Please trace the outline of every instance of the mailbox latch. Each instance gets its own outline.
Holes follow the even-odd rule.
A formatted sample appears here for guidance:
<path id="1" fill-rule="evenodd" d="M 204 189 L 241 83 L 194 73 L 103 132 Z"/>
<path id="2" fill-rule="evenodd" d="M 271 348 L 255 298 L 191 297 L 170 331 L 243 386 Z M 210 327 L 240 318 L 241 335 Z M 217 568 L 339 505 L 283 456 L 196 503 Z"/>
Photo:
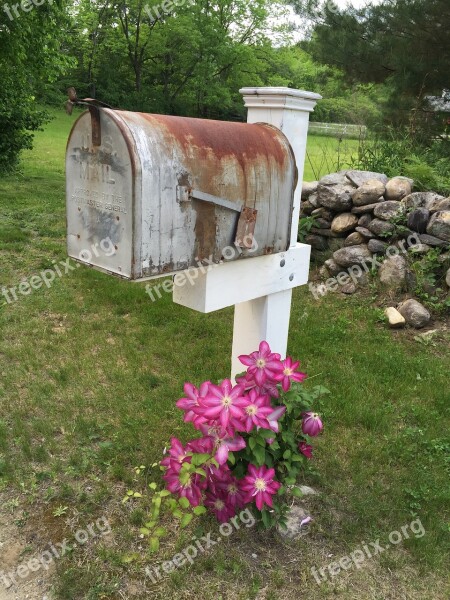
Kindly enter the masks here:
<path id="1" fill-rule="evenodd" d="M 248 249 L 253 248 L 253 237 L 255 228 L 257 213 L 258 211 L 249 207 L 245 206 L 243 202 L 233 202 L 229 200 L 193 189 L 186 186 L 177 186 L 177 203 L 189 202 L 193 200 L 197 200 L 213 204 L 240 213 L 237 229 L 235 242 L 236 246 Z"/>

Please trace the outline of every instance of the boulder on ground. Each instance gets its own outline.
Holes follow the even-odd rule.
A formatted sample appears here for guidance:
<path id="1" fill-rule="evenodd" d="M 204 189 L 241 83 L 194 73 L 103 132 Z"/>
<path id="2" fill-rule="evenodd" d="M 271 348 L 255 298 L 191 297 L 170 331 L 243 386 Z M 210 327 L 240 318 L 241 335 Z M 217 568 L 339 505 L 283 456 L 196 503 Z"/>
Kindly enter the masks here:
<path id="1" fill-rule="evenodd" d="M 424 244 L 434 247 L 440 247 L 444 248 L 448 246 L 448 242 L 445 241 L 432 235 L 424 234 L 420 234 L 419 237 L 420 241 Z"/>
<path id="2" fill-rule="evenodd" d="M 407 270 L 406 260 L 401 255 L 396 255 L 386 259 L 381 266 L 378 273 L 379 277 L 381 283 L 391 289 L 401 289 L 405 287 Z"/>
<path id="3" fill-rule="evenodd" d="M 371 180 L 376 180 L 380 181 L 385 186 L 388 181 L 388 177 L 384 174 L 374 172 L 366 171 L 352 170 L 346 171 L 346 177 L 357 187 L 362 186 L 366 181 Z"/>
<path id="4" fill-rule="evenodd" d="M 368 224 L 368 229 L 373 233 L 378 236 L 382 236 L 392 234 L 394 230 L 394 225 L 386 221 L 379 219 L 373 219 L 369 225 Z"/>
<path id="5" fill-rule="evenodd" d="M 358 221 L 358 226 L 367 228 L 367 225 L 371 222 L 372 218 L 372 217 L 370 214 L 366 213 L 361 216 Z"/>
<path id="6" fill-rule="evenodd" d="M 429 210 L 431 205 L 432 206 L 444 198 L 440 195 L 433 192 L 413 192 L 402 199 L 402 203 L 407 211 L 408 210 L 419 208 L 426 208 Z"/>
<path id="7" fill-rule="evenodd" d="M 376 179 L 369 179 L 359 187 L 352 193 L 352 198 L 354 206 L 360 206 L 372 204 L 377 202 L 383 195 L 385 191 L 385 185 L 380 181 Z"/>
<path id="8" fill-rule="evenodd" d="M 431 316 L 427 309 L 415 299 L 409 299 L 399 304 L 398 309 L 400 313 L 405 319 L 408 325 L 418 329 L 423 327 L 429 323 Z"/>
<path id="9" fill-rule="evenodd" d="M 357 232 L 367 239 L 371 239 L 375 237 L 375 236 L 368 228 L 359 226 L 355 228 Z"/>
<path id="10" fill-rule="evenodd" d="M 391 200 L 392 201 L 388 201 L 380 202 L 374 209 L 374 216 L 387 221 L 393 218 L 402 213 L 402 206 L 400 202 Z"/>
<path id="11" fill-rule="evenodd" d="M 346 171 L 341 171 L 339 172 L 333 173 L 326 175 L 319 180 L 318 185 L 322 186 L 347 185 L 353 187 L 351 183 L 346 176 Z"/>
<path id="12" fill-rule="evenodd" d="M 345 233 L 352 230 L 357 225 L 358 219 L 356 216 L 350 213 L 341 213 L 334 218 L 331 224 L 331 230 L 336 233 L 340 234 Z"/>
<path id="13" fill-rule="evenodd" d="M 311 247 L 315 249 L 316 250 L 323 251 L 327 249 L 328 247 L 328 242 L 326 238 L 319 235 L 312 234 L 308 234 L 305 238 L 305 243 L 311 245 Z"/>
<path id="14" fill-rule="evenodd" d="M 317 194 L 318 202 L 323 206 L 337 212 L 345 211 L 350 209 L 352 205 L 351 194 L 352 189 L 349 184 L 345 185 L 340 184 L 334 185 L 325 185 L 319 184 Z"/>
<path id="15" fill-rule="evenodd" d="M 389 307 L 384 310 L 386 316 L 388 319 L 389 327 L 394 328 L 399 328 L 404 327 L 406 323 L 405 319 L 395 307 Z"/>
<path id="16" fill-rule="evenodd" d="M 345 240 L 344 245 L 346 247 L 350 246 L 359 245 L 365 242 L 365 238 L 359 233 L 355 231 L 355 232 L 351 233 Z"/>
<path id="17" fill-rule="evenodd" d="M 370 239 L 368 243 L 368 247 L 371 252 L 375 254 L 384 254 L 388 245 L 387 243 L 377 239 Z"/>
<path id="18" fill-rule="evenodd" d="M 430 211 L 425 208 L 419 207 L 414 210 L 408 215 L 407 224 L 410 229 L 419 233 L 426 233 L 426 230 L 430 216 Z"/>
<path id="19" fill-rule="evenodd" d="M 445 241 L 450 242 L 450 210 L 446 211 L 440 211 L 433 214 L 428 224 L 427 229 L 427 234 L 434 236 Z"/>
<path id="20" fill-rule="evenodd" d="M 317 181 L 309 182 L 304 181 L 302 185 L 302 189 L 301 196 L 302 200 L 307 200 L 309 196 L 317 191 L 318 183 Z"/>
<path id="21" fill-rule="evenodd" d="M 343 268 L 334 261 L 334 259 L 330 258 L 324 262 L 324 266 L 325 266 L 330 276 L 334 277 L 343 271 Z"/>
<path id="22" fill-rule="evenodd" d="M 372 203 L 374 204 L 370 204 L 361 206 L 354 206 L 351 210 L 352 214 L 359 215 L 372 212 L 376 206 L 378 204 L 376 203 Z M 381 201 L 379 202 L 384 201 L 384 197 L 381 197 L 377 200 Z"/>
<path id="23" fill-rule="evenodd" d="M 450 267 L 447 271 L 445 279 L 447 285 L 450 289 Z"/>
<path id="24" fill-rule="evenodd" d="M 345 247 L 333 253 L 333 260 L 339 265 L 346 268 L 356 264 L 361 265 L 365 264 L 371 260 L 372 256 L 371 252 L 369 250 L 367 245 L 361 244 L 362 245 Z"/>
<path id="25" fill-rule="evenodd" d="M 386 185 L 385 199 L 390 200 L 400 200 L 412 193 L 412 186 L 411 181 L 406 178 L 400 177 L 393 177 Z"/>

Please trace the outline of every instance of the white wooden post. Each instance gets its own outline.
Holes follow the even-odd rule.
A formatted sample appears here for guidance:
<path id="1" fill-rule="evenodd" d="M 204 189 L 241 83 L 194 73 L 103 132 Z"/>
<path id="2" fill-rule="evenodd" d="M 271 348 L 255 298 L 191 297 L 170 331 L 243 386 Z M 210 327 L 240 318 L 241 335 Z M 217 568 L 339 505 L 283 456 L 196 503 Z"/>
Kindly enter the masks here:
<path id="1" fill-rule="evenodd" d="M 299 215 L 309 116 L 321 96 L 310 92 L 286 88 L 245 88 L 241 90 L 248 111 L 248 123 L 268 123 L 280 129 L 287 137 L 294 151 L 298 170 L 298 182 L 294 197 L 294 202 L 290 246 L 287 252 L 278 254 L 222 264 L 204 273 L 198 273 L 193 286 L 179 285 L 175 276 L 173 298 L 175 302 L 202 312 L 207 312 L 235 304 L 231 374 L 233 378 L 244 369 L 237 357 L 242 354 L 248 354 L 257 348 L 261 340 L 266 340 L 274 352 L 286 356 L 292 295 L 292 288 L 307 283 L 309 269 L 310 247 L 297 242 Z"/>

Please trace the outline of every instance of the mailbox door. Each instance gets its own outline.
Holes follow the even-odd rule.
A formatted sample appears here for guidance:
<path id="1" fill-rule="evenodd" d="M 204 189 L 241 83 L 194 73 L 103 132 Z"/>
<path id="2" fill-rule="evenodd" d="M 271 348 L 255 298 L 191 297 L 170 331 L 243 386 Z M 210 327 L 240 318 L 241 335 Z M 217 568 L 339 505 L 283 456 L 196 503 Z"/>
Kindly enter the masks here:
<path id="1" fill-rule="evenodd" d="M 119 120 L 107 116 L 104 112 L 94 109 L 81 115 L 75 124 L 69 138 L 66 157 L 67 201 L 67 239 L 69 256 L 90 265 L 126 278 L 133 278 L 134 253 L 133 232 L 135 193 L 140 171 L 137 155 L 133 150 L 133 140 Z"/>

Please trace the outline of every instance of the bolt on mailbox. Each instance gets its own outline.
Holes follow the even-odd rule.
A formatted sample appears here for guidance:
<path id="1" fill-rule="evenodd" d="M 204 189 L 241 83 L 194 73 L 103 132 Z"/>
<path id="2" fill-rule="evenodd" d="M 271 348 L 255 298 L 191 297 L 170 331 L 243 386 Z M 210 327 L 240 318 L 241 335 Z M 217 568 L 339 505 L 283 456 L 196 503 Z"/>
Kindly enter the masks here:
<path id="1" fill-rule="evenodd" d="M 68 256 L 93 267 L 132 280 L 145 279 L 199 266 L 200 261 L 221 262 L 230 258 L 222 251 L 231 246 L 236 248 L 233 261 L 285 251 L 289 248 L 294 195 L 297 179 L 296 161 L 289 142 L 280 130 L 270 125 L 226 122 L 122 111 L 91 106 L 75 123 L 69 138 L 66 155 Z M 115 252 L 104 253 L 100 249 L 106 239 Z"/>

